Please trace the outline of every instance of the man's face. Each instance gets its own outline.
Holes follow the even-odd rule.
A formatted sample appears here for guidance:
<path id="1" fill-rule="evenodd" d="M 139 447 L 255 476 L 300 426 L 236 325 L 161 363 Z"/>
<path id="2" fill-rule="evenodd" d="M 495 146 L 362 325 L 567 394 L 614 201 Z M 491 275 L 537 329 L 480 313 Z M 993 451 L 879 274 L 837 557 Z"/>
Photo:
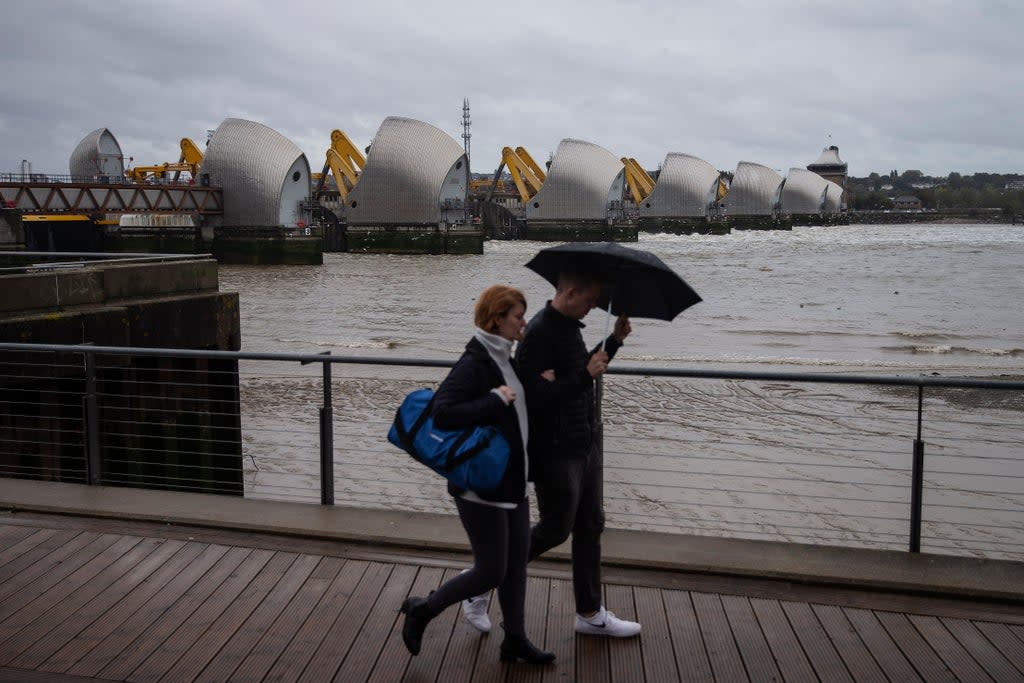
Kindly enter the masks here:
<path id="1" fill-rule="evenodd" d="M 601 294 L 601 287 L 599 283 L 593 283 L 584 288 L 571 287 L 568 292 L 567 301 L 568 315 L 578 320 L 582 320 L 595 306 Z"/>

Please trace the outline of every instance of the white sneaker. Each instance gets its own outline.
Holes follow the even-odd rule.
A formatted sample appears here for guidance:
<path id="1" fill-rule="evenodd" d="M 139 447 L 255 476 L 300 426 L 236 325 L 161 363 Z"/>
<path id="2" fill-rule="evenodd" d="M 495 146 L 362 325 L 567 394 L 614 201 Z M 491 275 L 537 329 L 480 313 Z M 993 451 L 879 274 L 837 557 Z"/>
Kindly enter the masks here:
<path id="1" fill-rule="evenodd" d="M 491 629 L 491 622 L 488 615 L 489 597 L 489 592 L 462 601 L 462 612 L 467 621 L 478 630 L 484 633 L 489 633 Z M 459 573 L 465 573 L 470 570 L 466 569 Z"/>
<path id="2" fill-rule="evenodd" d="M 488 615 L 489 594 L 485 594 L 462 601 L 462 612 L 467 621 L 478 630 L 484 633 L 489 633 L 491 629 L 491 622 Z"/>
<path id="3" fill-rule="evenodd" d="M 636 636 L 640 633 L 642 627 L 639 623 L 618 618 L 615 614 L 607 610 L 603 605 L 596 614 L 588 618 L 583 617 L 577 613 L 575 621 L 575 631 L 582 634 L 597 635 L 602 635 L 621 638 Z"/>

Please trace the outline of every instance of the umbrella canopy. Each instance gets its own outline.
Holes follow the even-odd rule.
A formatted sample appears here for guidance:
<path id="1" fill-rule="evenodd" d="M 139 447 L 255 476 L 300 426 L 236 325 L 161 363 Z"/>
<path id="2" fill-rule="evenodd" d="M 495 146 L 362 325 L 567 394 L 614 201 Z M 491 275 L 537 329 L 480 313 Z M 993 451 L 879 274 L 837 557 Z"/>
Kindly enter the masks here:
<path id="1" fill-rule="evenodd" d="M 650 252 L 625 247 L 615 242 L 571 243 L 542 249 L 525 265 L 556 286 L 559 274 L 565 272 L 576 272 L 594 275 L 605 284 L 597 306 L 613 314 L 624 314 L 631 317 L 650 318 L 671 321 L 683 310 L 701 301 L 700 296 L 659 258 Z"/>

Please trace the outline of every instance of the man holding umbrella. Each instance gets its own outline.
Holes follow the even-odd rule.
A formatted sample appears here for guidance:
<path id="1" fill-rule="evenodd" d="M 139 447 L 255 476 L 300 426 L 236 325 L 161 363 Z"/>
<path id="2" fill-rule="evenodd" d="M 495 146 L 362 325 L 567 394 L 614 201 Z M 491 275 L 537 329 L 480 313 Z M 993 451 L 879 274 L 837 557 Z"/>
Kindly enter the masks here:
<path id="1" fill-rule="evenodd" d="M 536 378 L 525 387 L 530 418 L 530 470 L 533 474 L 540 520 L 531 530 L 530 561 L 572 536 L 572 565 L 576 612 L 575 629 L 578 633 L 626 637 L 638 635 L 641 624 L 616 617 L 603 606 L 601 594 L 601 556 L 600 537 L 604 527 L 602 456 L 597 439 L 598 429 L 593 381 L 605 373 L 610 361 L 632 330 L 628 316 L 618 316 L 613 331 L 601 345 L 589 352 L 582 339 L 583 318 L 595 307 L 602 292 L 602 282 L 591 272 L 566 270 L 558 274 L 555 297 L 531 319 L 516 355 L 523 378 Z M 555 381 L 544 380 L 540 373 L 554 368 Z"/>
<path id="2" fill-rule="evenodd" d="M 600 571 L 600 536 L 604 527 L 603 490 L 603 456 L 594 381 L 606 372 L 609 362 L 631 331 L 629 316 L 669 321 L 702 299 L 673 270 L 652 253 L 609 242 L 596 243 L 571 243 L 542 249 L 525 265 L 556 286 L 554 298 L 530 320 L 516 355 L 526 394 L 530 428 L 529 469 L 534 480 L 540 520 L 531 530 L 530 561 L 572 536 L 573 582 L 577 614 L 574 627 L 578 633 L 628 637 L 640 634 L 641 624 L 616 617 L 602 605 Z M 596 306 L 608 311 L 605 334 L 613 312 L 619 314 L 611 335 L 598 347 L 588 352 L 582 338 L 583 318 Z M 469 621 L 481 631 L 489 628 L 485 595 L 463 602 L 463 611 Z M 554 370 L 554 382 L 541 376 L 548 370 Z"/>

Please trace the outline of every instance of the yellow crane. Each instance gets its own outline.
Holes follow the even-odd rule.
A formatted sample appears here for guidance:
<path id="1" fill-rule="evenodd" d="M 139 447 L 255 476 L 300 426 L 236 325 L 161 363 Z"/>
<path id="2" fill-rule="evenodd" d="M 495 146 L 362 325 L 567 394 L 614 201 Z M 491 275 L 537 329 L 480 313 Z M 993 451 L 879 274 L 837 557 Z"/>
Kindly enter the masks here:
<path id="1" fill-rule="evenodd" d="M 650 176 L 634 158 L 623 157 L 621 160 L 625 168 L 625 176 L 630 193 L 635 203 L 639 204 L 650 195 L 654 187 L 654 181 Z"/>
<path id="2" fill-rule="evenodd" d="M 546 174 L 527 151 L 524 147 L 518 146 L 515 150 L 516 155 L 529 166 L 538 180 L 542 183 L 546 180 Z"/>
<path id="3" fill-rule="evenodd" d="M 537 193 L 546 178 L 545 174 L 523 147 L 518 147 L 515 151 L 510 147 L 504 147 L 502 151 L 502 160 L 495 174 L 485 201 L 490 200 L 497 185 L 503 169 L 507 167 L 519 194 L 521 201 L 525 203 Z"/>
<path id="4" fill-rule="evenodd" d="M 716 196 L 715 201 L 718 202 L 722 200 L 727 194 L 729 190 L 729 185 L 726 183 L 725 178 L 720 175 L 716 191 Z"/>
<path id="5" fill-rule="evenodd" d="M 326 152 L 326 159 L 322 171 L 317 179 L 316 196 L 323 193 L 329 171 L 333 176 L 339 192 L 343 201 L 356 185 L 366 163 L 365 157 L 344 132 L 336 129 L 331 134 L 331 146 Z"/>
<path id="6" fill-rule="evenodd" d="M 188 137 L 180 139 L 180 147 L 181 153 L 177 163 L 167 163 L 149 166 L 136 166 L 125 171 L 125 176 L 134 182 L 144 182 L 149 179 L 162 179 L 173 172 L 173 180 L 178 181 L 182 172 L 189 172 L 193 180 L 197 178 L 204 155 L 198 146 Z"/>

